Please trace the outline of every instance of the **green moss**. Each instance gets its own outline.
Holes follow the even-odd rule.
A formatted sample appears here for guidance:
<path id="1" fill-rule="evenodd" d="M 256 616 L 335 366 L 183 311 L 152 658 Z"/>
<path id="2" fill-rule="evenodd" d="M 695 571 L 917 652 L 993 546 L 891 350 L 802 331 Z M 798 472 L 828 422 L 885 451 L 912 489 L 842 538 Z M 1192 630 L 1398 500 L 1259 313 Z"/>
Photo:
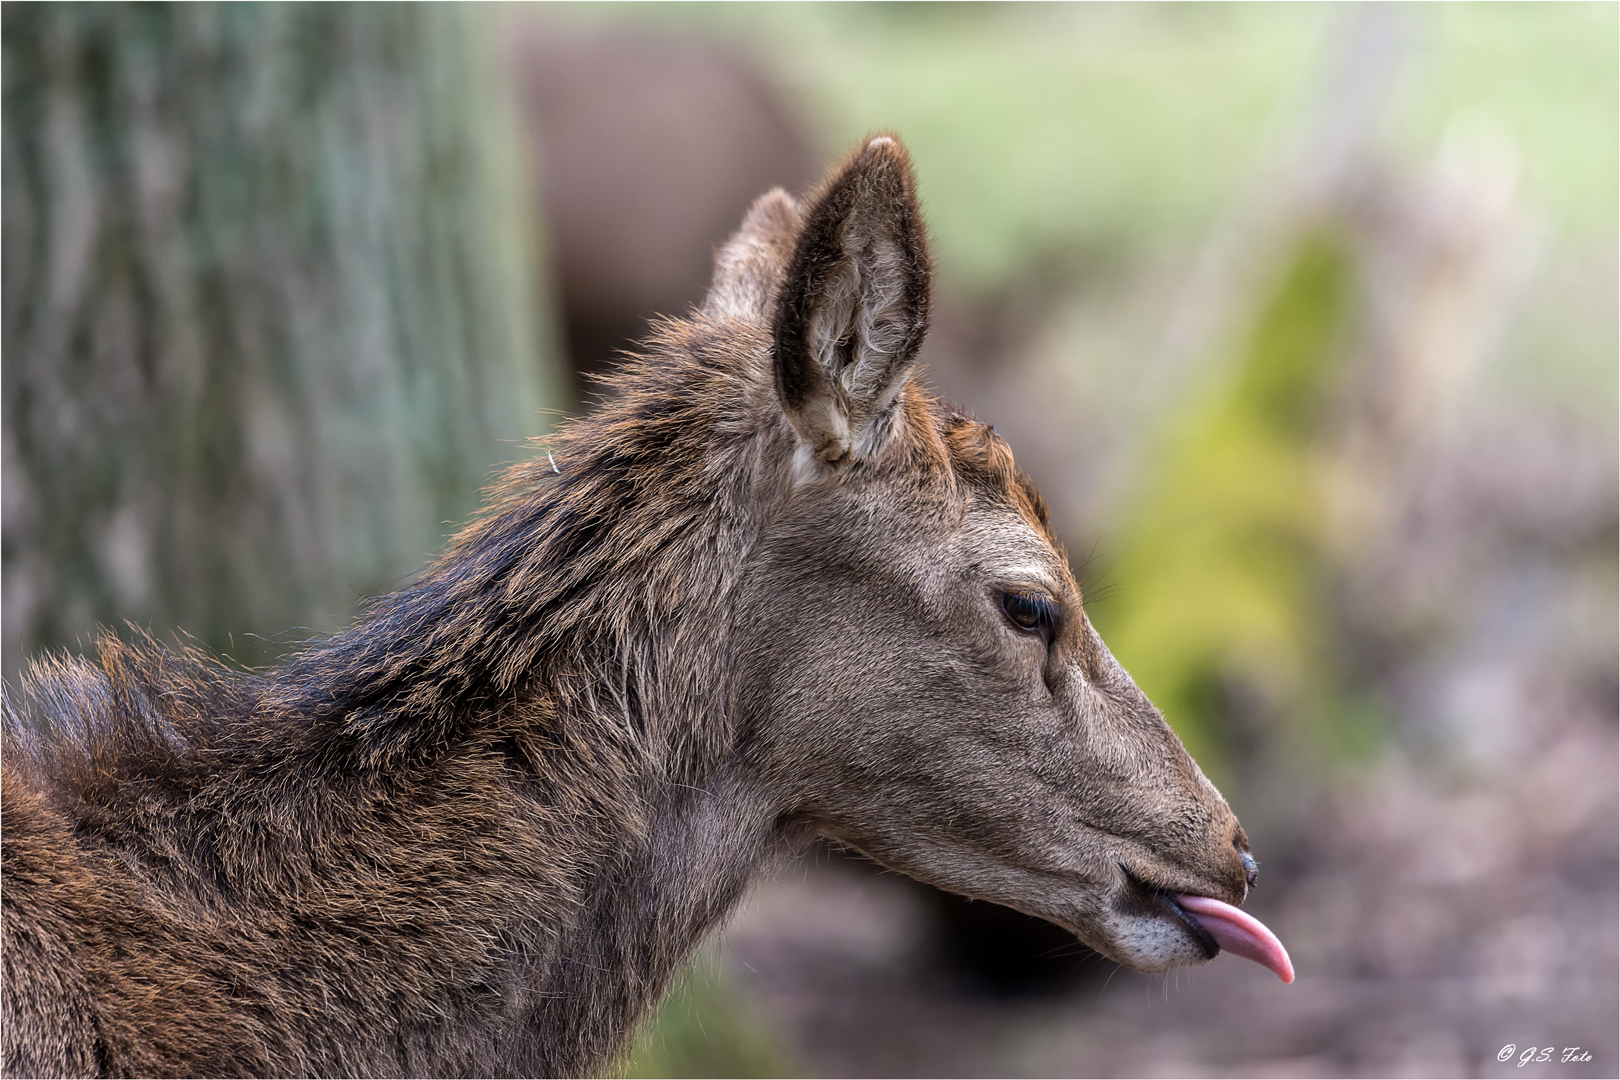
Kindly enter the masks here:
<path id="1" fill-rule="evenodd" d="M 1342 360 L 1352 269 L 1343 240 L 1326 231 L 1307 234 L 1292 252 L 1285 272 L 1229 365 L 1226 384 L 1180 416 L 1132 525 L 1118 543 L 1117 598 L 1098 613 L 1099 626 L 1114 651 L 1208 771 L 1224 773 L 1234 698 L 1276 716 L 1324 716 L 1317 704 L 1333 679 L 1322 635 L 1322 513 L 1315 442 L 1321 414 Z"/>

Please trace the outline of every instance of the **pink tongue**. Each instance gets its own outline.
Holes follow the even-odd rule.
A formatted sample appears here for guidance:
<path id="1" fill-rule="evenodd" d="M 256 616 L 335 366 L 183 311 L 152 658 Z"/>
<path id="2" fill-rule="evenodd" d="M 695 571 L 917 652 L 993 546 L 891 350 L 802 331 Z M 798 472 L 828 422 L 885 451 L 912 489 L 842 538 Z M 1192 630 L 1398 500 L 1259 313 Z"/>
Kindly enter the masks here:
<path id="1" fill-rule="evenodd" d="M 1263 924 L 1237 907 L 1209 897 L 1178 895 L 1175 900 L 1187 911 L 1194 914 L 1223 950 L 1256 962 L 1272 971 L 1286 984 L 1294 982 L 1294 970 L 1288 954 L 1278 938 Z"/>

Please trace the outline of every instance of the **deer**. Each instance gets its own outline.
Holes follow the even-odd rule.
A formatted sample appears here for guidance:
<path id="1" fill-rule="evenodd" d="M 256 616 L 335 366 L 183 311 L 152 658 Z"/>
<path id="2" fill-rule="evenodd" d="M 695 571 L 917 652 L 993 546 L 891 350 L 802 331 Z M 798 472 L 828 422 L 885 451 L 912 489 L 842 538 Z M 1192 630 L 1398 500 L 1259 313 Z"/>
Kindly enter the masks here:
<path id="1" fill-rule="evenodd" d="M 241 669 L 184 642 L 103 632 L 91 658 L 46 653 L 4 703 L 1 1054 L 12 1075 L 584 1075 L 608 1066 L 702 941 L 739 906 L 751 882 L 825 837 L 904 875 L 1050 920 L 1120 965 L 1155 974 L 1232 952 L 1294 979 L 1282 942 L 1241 908 L 1259 868 L 1235 814 L 1094 631 L 1041 497 L 998 434 L 927 392 L 916 369 L 931 304 L 932 264 L 909 154 L 896 135 L 873 135 L 799 201 L 778 188 L 759 198 L 716 258 L 712 288 L 688 318 L 659 321 L 604 403 L 502 474 L 482 511 L 412 585 L 369 602 L 349 628 L 306 644 L 278 668 Z"/>

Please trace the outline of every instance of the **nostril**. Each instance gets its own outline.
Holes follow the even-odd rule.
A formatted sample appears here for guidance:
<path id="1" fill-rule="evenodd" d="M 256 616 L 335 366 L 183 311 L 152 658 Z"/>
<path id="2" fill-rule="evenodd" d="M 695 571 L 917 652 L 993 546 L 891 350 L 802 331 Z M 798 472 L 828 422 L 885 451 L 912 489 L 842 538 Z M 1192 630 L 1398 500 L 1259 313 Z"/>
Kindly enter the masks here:
<path id="1" fill-rule="evenodd" d="M 1245 852 L 1240 854 L 1240 861 L 1244 869 L 1247 886 L 1251 888 L 1255 887 L 1258 875 L 1259 865 L 1252 855 Z"/>

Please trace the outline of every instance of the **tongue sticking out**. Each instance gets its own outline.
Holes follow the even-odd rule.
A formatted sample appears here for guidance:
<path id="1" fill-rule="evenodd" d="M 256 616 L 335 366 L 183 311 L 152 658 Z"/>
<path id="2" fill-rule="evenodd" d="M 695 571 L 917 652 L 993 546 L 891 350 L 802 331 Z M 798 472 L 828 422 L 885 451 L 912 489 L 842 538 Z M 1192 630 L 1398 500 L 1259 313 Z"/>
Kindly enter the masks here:
<path id="1" fill-rule="evenodd" d="M 1178 895 L 1175 901 L 1199 921 L 1223 950 L 1256 962 L 1272 971 L 1286 984 L 1294 981 L 1294 970 L 1288 954 L 1278 938 L 1263 924 L 1237 907 L 1209 897 Z"/>

